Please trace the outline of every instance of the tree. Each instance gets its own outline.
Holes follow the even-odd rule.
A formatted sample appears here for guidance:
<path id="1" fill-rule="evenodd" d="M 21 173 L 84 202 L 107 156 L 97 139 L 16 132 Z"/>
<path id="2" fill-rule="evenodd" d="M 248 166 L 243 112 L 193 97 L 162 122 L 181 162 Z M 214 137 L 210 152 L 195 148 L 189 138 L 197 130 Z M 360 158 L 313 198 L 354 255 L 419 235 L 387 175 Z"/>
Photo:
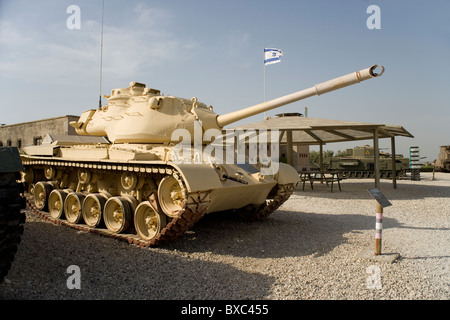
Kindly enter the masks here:
<path id="1" fill-rule="evenodd" d="M 318 165 L 320 162 L 320 153 L 317 151 L 313 151 L 315 150 L 311 151 L 310 150 L 309 159 L 310 157 L 310 162 L 312 162 Z M 327 150 L 323 152 L 323 155 L 324 159 L 333 157 L 334 153 L 335 152 L 331 150 Z"/>
<path id="2" fill-rule="evenodd" d="M 336 153 L 335 157 L 347 157 L 351 155 L 351 154 L 348 153 L 350 152 L 338 150 Z"/>

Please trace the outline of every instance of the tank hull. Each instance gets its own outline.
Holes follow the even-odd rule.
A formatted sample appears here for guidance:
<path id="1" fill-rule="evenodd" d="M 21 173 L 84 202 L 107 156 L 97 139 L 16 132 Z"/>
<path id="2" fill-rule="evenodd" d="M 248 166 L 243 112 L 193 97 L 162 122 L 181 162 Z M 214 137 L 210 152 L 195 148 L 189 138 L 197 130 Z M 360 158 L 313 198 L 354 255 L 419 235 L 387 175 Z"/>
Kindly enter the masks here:
<path id="1" fill-rule="evenodd" d="M 40 181 L 49 181 L 63 189 L 86 191 L 91 190 L 112 194 L 129 195 L 135 194 L 136 190 L 129 192 L 118 186 L 110 187 L 115 183 L 119 186 L 121 173 L 128 172 L 137 173 L 142 176 L 163 175 L 177 171 L 183 179 L 187 192 L 192 193 L 210 191 L 213 202 L 208 208 L 207 213 L 241 208 L 251 204 L 263 204 L 270 192 L 278 183 L 277 178 L 266 178 L 262 180 L 249 176 L 248 184 L 244 184 L 230 180 L 220 181 L 213 169 L 208 164 L 181 166 L 168 162 L 154 162 L 150 163 L 140 162 L 128 162 L 106 161 L 98 162 L 94 161 L 70 160 L 58 158 L 22 157 L 26 173 L 29 169 L 35 173 L 41 171 L 40 177 L 26 182 L 29 187 Z M 79 188 L 78 183 L 74 183 L 79 167 L 91 170 L 92 174 L 100 174 L 103 181 L 98 183 L 96 187 L 89 185 Z M 63 182 L 59 180 L 43 178 L 45 169 L 51 167 L 56 171 L 63 170 L 68 171 L 72 181 Z M 295 183 L 299 181 L 292 173 L 298 174 L 286 166 L 289 173 L 283 176 L 287 177 L 291 175 L 292 179 L 283 179 L 284 184 Z M 228 172 L 242 172 L 242 168 L 236 165 L 227 165 Z"/>
<path id="2" fill-rule="evenodd" d="M 335 157 L 329 158 L 324 161 L 325 166 L 328 170 L 337 171 L 347 178 L 372 178 L 375 176 L 374 169 L 375 166 L 373 154 L 373 148 L 365 146 L 363 147 L 359 147 L 347 150 L 348 153 L 353 153 L 353 156 L 345 157 Z M 381 154 L 379 160 L 380 178 L 392 178 L 393 167 L 392 164 L 392 158 L 387 154 Z M 409 159 L 401 156 L 397 156 L 395 162 L 396 177 L 401 177 L 405 175 L 409 168 Z"/>
<path id="3" fill-rule="evenodd" d="M 135 157 L 130 161 L 130 153 L 136 154 L 136 150 L 111 150 L 111 145 L 91 145 L 69 147 L 53 146 L 54 151 L 49 151 L 49 146 L 42 146 L 50 156 L 37 155 L 39 148 L 35 148 L 34 155 L 22 155 L 22 161 L 25 169 L 24 182 L 29 195 L 29 204 L 35 212 L 54 222 L 107 234 L 146 246 L 151 246 L 174 240 L 180 236 L 205 214 L 220 211 L 229 211 L 237 212 L 251 208 L 250 219 L 265 218 L 288 199 L 293 190 L 293 186 L 299 179 L 295 169 L 282 163 L 278 172 L 271 176 L 262 176 L 257 165 L 224 164 L 219 167 L 206 163 L 190 164 L 159 160 L 143 160 Z M 149 223 L 155 219 L 159 221 L 156 226 Z M 154 156 L 143 153 L 142 158 Z M 148 148 L 155 152 L 155 148 Z M 153 232 L 154 236 L 147 236 Z"/>

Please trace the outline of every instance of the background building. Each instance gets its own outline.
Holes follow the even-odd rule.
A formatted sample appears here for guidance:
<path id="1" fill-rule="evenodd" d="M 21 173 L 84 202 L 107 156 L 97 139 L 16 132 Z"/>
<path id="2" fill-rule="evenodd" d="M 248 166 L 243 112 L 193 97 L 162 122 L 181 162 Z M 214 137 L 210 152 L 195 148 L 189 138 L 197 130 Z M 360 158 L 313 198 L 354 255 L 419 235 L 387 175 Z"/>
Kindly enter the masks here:
<path id="1" fill-rule="evenodd" d="M 293 160 L 292 166 L 300 172 L 303 171 L 307 171 L 311 169 L 310 166 L 309 149 L 309 145 L 295 145 L 291 148 L 293 148 L 292 154 L 293 154 L 292 160 Z M 280 145 L 280 161 L 286 162 L 287 164 L 287 145 Z"/>
<path id="2" fill-rule="evenodd" d="M 47 134 L 60 135 L 77 135 L 74 128 L 69 125 L 69 121 L 77 121 L 80 116 L 70 115 L 40 120 L 9 125 L 1 125 L 0 130 L 0 143 L 4 146 L 14 146 L 19 148 L 19 149 L 29 145 L 40 145 Z"/>

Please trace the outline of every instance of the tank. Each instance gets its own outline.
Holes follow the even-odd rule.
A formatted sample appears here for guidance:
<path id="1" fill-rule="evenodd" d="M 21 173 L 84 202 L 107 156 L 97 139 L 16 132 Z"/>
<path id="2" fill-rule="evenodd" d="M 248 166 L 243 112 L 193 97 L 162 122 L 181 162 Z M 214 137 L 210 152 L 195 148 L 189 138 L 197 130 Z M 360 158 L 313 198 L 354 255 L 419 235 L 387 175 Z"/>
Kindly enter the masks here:
<path id="1" fill-rule="evenodd" d="M 373 178 L 375 174 L 374 171 L 374 150 L 373 146 L 365 145 L 346 150 L 347 156 L 341 157 L 324 158 L 324 168 L 342 173 L 343 177 L 350 178 Z M 383 152 L 379 152 L 380 178 L 392 178 L 392 158 L 391 154 Z M 404 157 L 401 155 L 396 155 L 396 176 L 399 177 L 405 176 L 409 168 L 409 159 Z"/>
<path id="2" fill-rule="evenodd" d="M 23 233 L 23 225 L 26 219 L 23 210 L 25 207 L 25 200 L 23 196 L 23 184 L 17 181 L 21 180 L 21 173 L 24 170 L 19 155 L 17 148 L 13 147 L 6 147 L 0 146 L 0 283 L 3 282 L 12 264 L 19 244 L 20 244 Z"/>
<path id="3" fill-rule="evenodd" d="M 236 212 L 250 221 L 264 219 L 286 201 L 293 191 L 293 185 L 300 180 L 296 170 L 287 164 L 277 162 L 269 153 L 251 157 L 247 154 L 238 161 L 236 150 L 223 156 L 223 145 L 237 137 L 221 136 L 224 127 L 242 119 L 309 97 L 322 94 L 380 76 L 385 71 L 382 66 L 374 65 L 368 68 L 345 75 L 297 92 L 256 105 L 222 115 L 215 114 L 213 107 L 200 102 L 196 98 L 188 99 L 162 95 L 159 90 L 149 88 L 144 84 L 132 81 L 127 88 L 113 89 L 105 106 L 83 112 L 78 121 L 71 122 L 79 136 L 62 138 L 50 143 L 24 148 L 22 158 L 25 168 L 24 182 L 29 193 L 29 204 L 34 212 L 56 223 L 117 238 L 142 246 L 154 246 L 172 241 L 178 238 L 205 214 L 219 211 Z M 258 139 L 264 135 L 260 131 Z"/>
<path id="4" fill-rule="evenodd" d="M 450 172 L 450 145 L 445 145 L 447 146 L 441 146 L 440 148 L 440 152 L 438 156 L 438 158 L 435 163 L 435 167 L 437 171 L 448 172 Z"/>

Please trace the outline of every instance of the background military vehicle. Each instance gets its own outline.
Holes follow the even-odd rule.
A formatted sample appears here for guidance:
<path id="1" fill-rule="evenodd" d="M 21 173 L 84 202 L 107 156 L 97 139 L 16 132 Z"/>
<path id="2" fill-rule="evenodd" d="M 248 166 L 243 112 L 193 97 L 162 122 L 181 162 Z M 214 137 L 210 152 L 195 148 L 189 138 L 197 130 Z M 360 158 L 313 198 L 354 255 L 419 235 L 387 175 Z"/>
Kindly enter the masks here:
<path id="1" fill-rule="evenodd" d="M 296 170 L 287 164 L 279 163 L 277 172 L 268 172 L 273 164 L 270 159 L 258 157 L 257 161 L 240 164 L 235 161 L 222 161 L 217 155 L 220 151 L 208 137 L 221 132 L 223 127 L 242 119 L 309 97 L 322 94 L 380 76 L 384 71 L 383 67 L 375 65 L 368 68 L 339 77 L 300 91 L 253 106 L 223 115 L 217 115 L 211 106 L 198 102 L 197 98 L 187 99 L 161 95 L 160 91 L 132 81 L 129 87 L 114 89 L 108 99 L 109 104 L 98 109 L 83 112 L 78 121 L 71 123 L 80 136 L 106 136 L 110 143 L 95 143 L 78 139 L 78 141 L 60 140 L 38 146 L 25 147 L 22 158 L 25 168 L 25 184 L 31 194 L 29 202 L 35 212 L 54 222 L 123 239 L 142 246 L 151 246 L 173 240 L 181 235 L 206 213 L 230 210 L 237 210 L 252 220 L 265 218 L 289 198 L 295 184 L 299 179 Z M 181 151 L 184 160 L 177 159 L 180 135 L 185 148 Z M 215 149 L 214 156 L 198 160 L 205 151 Z"/>
<path id="2" fill-rule="evenodd" d="M 324 158 L 324 168 L 328 170 L 341 172 L 345 178 L 374 178 L 374 150 L 372 146 L 366 145 L 364 146 L 359 146 L 352 149 L 347 149 L 346 152 L 347 156 L 333 157 Z M 392 158 L 390 154 L 382 152 L 379 152 L 380 174 L 380 178 L 392 178 Z M 397 177 L 404 176 L 409 168 L 409 159 L 405 158 L 401 155 L 396 155 L 396 171 Z"/>
<path id="3" fill-rule="evenodd" d="M 440 148 L 440 152 L 438 158 L 435 163 L 435 166 L 436 170 L 444 172 L 450 172 L 450 145 L 445 145 L 447 146 L 441 146 Z"/>
<path id="4" fill-rule="evenodd" d="M 22 196 L 23 192 L 23 185 L 16 181 L 21 180 L 21 176 L 20 172 L 24 170 L 21 162 L 17 148 L 13 147 L 4 147 L 0 146 L 0 283 L 3 281 L 11 266 L 23 233 L 23 225 L 25 222 L 25 213 L 21 211 L 25 206 L 25 200 Z"/>

